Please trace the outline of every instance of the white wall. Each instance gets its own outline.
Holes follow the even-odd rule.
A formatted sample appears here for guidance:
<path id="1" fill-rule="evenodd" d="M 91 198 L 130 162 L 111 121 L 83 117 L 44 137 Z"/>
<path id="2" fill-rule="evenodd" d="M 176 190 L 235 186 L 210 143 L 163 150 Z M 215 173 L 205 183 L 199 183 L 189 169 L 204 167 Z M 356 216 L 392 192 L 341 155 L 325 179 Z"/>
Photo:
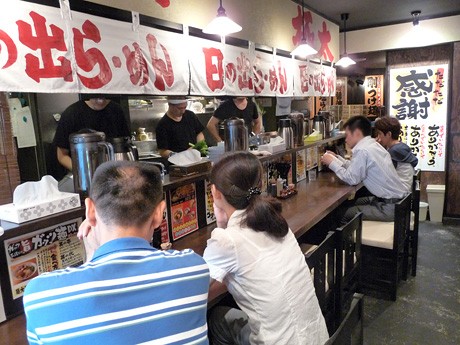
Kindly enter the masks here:
<path id="1" fill-rule="evenodd" d="M 460 41 L 460 15 L 427 20 L 421 20 L 419 25 L 415 27 L 410 23 L 399 24 L 347 32 L 347 52 L 352 53 L 369 52 L 374 51 L 429 46 L 449 42 Z M 343 52 L 343 34 L 340 34 L 340 51 Z"/>

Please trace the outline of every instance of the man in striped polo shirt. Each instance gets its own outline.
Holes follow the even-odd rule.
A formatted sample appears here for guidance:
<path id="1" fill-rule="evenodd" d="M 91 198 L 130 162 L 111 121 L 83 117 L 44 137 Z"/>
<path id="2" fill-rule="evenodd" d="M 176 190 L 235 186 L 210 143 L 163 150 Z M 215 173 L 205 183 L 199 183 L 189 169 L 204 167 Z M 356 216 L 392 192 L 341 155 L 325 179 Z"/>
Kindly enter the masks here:
<path id="1" fill-rule="evenodd" d="M 79 267 L 65 269 L 43 274 L 28 283 L 23 299 L 27 321 L 27 335 L 31 344 L 208 344 L 206 318 L 209 277 L 209 271 L 205 261 L 191 250 L 177 251 L 159 251 L 149 245 L 153 232 L 161 223 L 165 204 L 162 200 L 162 183 L 158 169 L 151 165 L 132 162 L 118 161 L 105 163 L 96 170 L 91 186 L 90 197 L 85 200 L 86 210 L 86 219 L 80 228 L 80 236 L 84 237 L 85 247 L 91 260 Z"/>

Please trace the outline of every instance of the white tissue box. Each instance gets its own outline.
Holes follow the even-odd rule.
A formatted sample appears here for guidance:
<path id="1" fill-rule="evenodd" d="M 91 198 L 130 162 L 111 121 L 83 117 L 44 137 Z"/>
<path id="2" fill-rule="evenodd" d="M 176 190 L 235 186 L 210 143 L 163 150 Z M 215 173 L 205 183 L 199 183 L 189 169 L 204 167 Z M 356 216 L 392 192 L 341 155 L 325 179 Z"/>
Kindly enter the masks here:
<path id="1" fill-rule="evenodd" d="M 283 143 L 275 144 L 267 144 L 259 145 L 258 148 L 259 151 L 267 151 L 273 154 L 279 152 L 284 151 L 286 150 L 286 146 L 284 142 Z"/>
<path id="2" fill-rule="evenodd" d="M 0 219 L 16 223 L 21 223 L 44 217 L 53 214 L 76 208 L 81 207 L 79 193 L 61 193 L 60 197 L 56 199 L 32 205 L 17 207 L 13 203 L 2 205 L 0 207 Z"/>

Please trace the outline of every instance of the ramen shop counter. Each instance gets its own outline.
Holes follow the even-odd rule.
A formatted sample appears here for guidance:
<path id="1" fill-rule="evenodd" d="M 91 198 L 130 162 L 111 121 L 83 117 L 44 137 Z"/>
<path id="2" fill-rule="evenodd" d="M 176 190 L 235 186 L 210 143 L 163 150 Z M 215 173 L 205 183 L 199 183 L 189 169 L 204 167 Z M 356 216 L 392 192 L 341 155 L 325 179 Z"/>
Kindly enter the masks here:
<path id="1" fill-rule="evenodd" d="M 78 208 L 19 224 L 8 222 L 2 220 L 0 224 L 5 233 L 0 237 L 0 265 L 2 274 L 0 276 L 1 293 L 0 302 L 0 322 L 12 317 L 23 311 L 22 296 L 27 282 L 39 274 L 61 268 L 81 265 L 84 261 L 84 247 L 77 238 L 78 228 L 84 217 L 84 207 Z"/>

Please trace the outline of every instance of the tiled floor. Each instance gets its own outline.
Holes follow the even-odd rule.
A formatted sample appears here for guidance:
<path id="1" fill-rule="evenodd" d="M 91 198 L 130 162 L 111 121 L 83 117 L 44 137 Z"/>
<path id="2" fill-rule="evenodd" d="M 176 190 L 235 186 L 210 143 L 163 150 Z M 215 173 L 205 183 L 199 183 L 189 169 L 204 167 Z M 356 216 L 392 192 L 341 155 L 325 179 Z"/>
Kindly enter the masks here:
<path id="1" fill-rule="evenodd" d="M 367 345 L 379 345 L 383 344 L 394 345 L 429 345 L 460 344 L 460 227 L 448 226 L 443 226 L 439 223 L 424 222 L 420 223 L 419 256 L 417 274 L 415 278 L 411 276 L 406 282 L 402 282 L 398 290 L 398 298 L 396 302 L 380 300 L 365 296 L 364 342 Z"/>

